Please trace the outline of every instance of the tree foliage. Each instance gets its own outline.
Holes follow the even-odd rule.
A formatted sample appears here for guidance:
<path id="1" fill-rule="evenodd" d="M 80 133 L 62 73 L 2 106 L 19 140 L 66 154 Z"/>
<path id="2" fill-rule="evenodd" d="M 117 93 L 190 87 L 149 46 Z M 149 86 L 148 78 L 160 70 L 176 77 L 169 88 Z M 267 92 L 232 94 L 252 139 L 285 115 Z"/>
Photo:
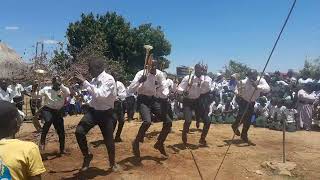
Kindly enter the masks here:
<path id="1" fill-rule="evenodd" d="M 304 66 L 302 70 L 300 70 L 300 76 L 304 78 L 309 78 L 309 77 L 313 79 L 320 79 L 320 57 L 319 57 L 315 59 L 310 61 L 306 60 L 304 64 Z"/>
<path id="2" fill-rule="evenodd" d="M 71 62 L 72 64 L 72 59 L 68 53 L 64 50 L 63 45 L 64 44 L 59 44 L 59 48 L 53 51 L 53 58 L 50 60 L 49 65 L 50 65 L 52 70 L 56 73 L 59 74 L 65 71 L 69 68 L 70 68 Z"/>
<path id="3" fill-rule="evenodd" d="M 241 79 L 245 78 L 247 73 L 250 69 L 248 66 L 242 63 L 234 61 L 235 60 L 230 60 L 228 65 L 226 66 L 225 67 L 225 76 L 228 78 L 230 78 L 232 74 L 233 74 L 237 73 Z"/>
<path id="4" fill-rule="evenodd" d="M 81 58 L 84 54 L 88 54 L 89 49 L 94 49 L 94 51 L 98 51 L 98 54 L 103 56 L 116 66 L 124 68 L 124 72 L 128 72 L 123 76 L 130 79 L 136 71 L 143 68 L 145 53 L 144 45 L 149 44 L 153 46 L 152 52 L 154 59 L 164 62 L 165 68 L 169 68 L 170 61 L 164 57 L 171 53 L 171 44 L 165 37 L 165 35 L 160 26 L 154 27 L 150 24 L 143 24 L 137 27 L 131 27 L 130 23 L 126 21 L 123 17 L 113 12 L 108 12 L 103 15 L 94 15 L 93 13 L 87 14 L 82 14 L 80 20 L 69 24 L 66 34 L 69 43 L 67 48 L 75 63 L 82 61 Z"/>

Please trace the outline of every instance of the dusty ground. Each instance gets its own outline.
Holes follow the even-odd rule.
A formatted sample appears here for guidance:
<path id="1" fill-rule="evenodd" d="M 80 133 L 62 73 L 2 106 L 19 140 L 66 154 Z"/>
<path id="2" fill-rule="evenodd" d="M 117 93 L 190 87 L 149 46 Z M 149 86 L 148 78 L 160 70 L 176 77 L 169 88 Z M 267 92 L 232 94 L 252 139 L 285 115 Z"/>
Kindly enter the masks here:
<path id="1" fill-rule="evenodd" d="M 72 154 L 61 157 L 57 157 L 58 145 L 57 136 L 52 128 L 48 135 L 47 140 L 47 148 L 43 155 L 48 159 L 43 161 L 48 171 L 44 174 L 44 180 L 69 179 L 160 179 L 200 179 L 198 172 L 189 150 L 185 148 L 181 141 L 181 130 L 183 121 L 175 121 L 173 124 L 173 131 L 168 137 L 166 143 L 166 147 L 169 158 L 167 159 L 161 156 L 153 147 L 162 124 L 158 123 L 153 124 L 148 131 L 146 140 L 141 146 L 142 165 L 138 166 L 135 161 L 131 152 L 131 142 L 137 133 L 140 123 L 137 121 L 126 123 L 123 132 L 122 138 L 124 142 L 116 144 L 116 159 L 123 169 L 121 172 L 113 173 L 108 170 L 108 165 L 106 149 L 102 142 L 102 137 L 100 131 L 97 127 L 91 130 L 87 136 L 90 145 L 90 149 L 94 155 L 91 167 L 85 174 L 79 174 L 78 171 L 82 164 L 82 156 L 76 142 L 74 134 L 75 128 L 81 117 L 65 117 L 66 135 L 66 148 Z M 233 143 L 221 169 L 217 179 L 221 180 L 260 179 L 307 179 L 314 180 L 320 178 L 320 132 L 309 132 L 301 131 L 293 133 L 287 133 L 287 160 L 295 162 L 297 166 L 293 173 L 294 177 L 287 178 L 287 177 L 276 176 L 270 171 L 264 169 L 260 166 L 263 161 L 282 161 L 282 132 L 274 131 L 261 128 L 252 128 L 250 131 L 250 137 L 257 146 L 247 146 L 236 138 Z M 194 155 L 204 179 L 213 179 L 229 143 L 233 135 L 229 125 L 212 125 L 207 140 L 210 147 L 198 147 L 198 141 L 201 132 L 195 129 L 195 124 L 192 124 L 191 133 L 189 137 L 190 148 Z M 25 123 L 21 131 L 18 135 L 19 139 L 37 141 L 36 133 L 31 133 L 34 129 L 31 124 Z M 261 170 L 263 175 L 256 174 L 256 170 Z"/>

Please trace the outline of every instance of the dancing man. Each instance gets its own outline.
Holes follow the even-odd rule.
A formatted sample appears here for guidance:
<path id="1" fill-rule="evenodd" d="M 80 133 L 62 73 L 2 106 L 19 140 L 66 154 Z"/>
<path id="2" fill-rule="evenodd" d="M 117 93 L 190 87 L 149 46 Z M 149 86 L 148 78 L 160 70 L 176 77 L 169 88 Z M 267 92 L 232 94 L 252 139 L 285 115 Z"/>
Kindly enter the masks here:
<path id="1" fill-rule="evenodd" d="M 254 70 L 250 70 L 247 74 L 247 78 L 244 79 L 239 82 L 238 87 L 235 93 L 236 93 L 236 101 L 239 107 L 239 111 L 235 121 L 232 125 L 232 128 L 235 134 L 235 135 L 240 136 L 241 134 L 241 139 L 245 142 L 251 145 L 255 145 L 253 143 L 249 141 L 248 136 L 248 131 L 251 125 L 251 118 L 254 112 L 254 106 L 255 102 L 259 97 L 261 93 L 267 93 L 271 90 L 268 84 L 264 78 L 259 79 L 258 72 Z M 242 122 L 243 124 L 242 132 L 240 135 L 240 131 L 238 129 L 238 128 L 241 124 Z"/>
<path id="2" fill-rule="evenodd" d="M 136 92 L 137 90 L 138 95 L 137 100 L 139 113 L 140 113 L 143 122 L 140 127 L 137 135 L 135 139 L 132 144 L 135 157 L 140 158 L 140 152 L 139 143 L 144 141 L 145 134 L 151 124 L 151 117 L 152 113 L 158 118 L 163 121 L 163 126 L 161 131 L 158 137 L 158 141 L 155 143 L 154 148 L 160 151 L 161 154 L 167 156 L 164 146 L 164 142 L 168 135 L 171 130 L 172 123 L 172 119 L 168 115 L 166 110 L 164 110 L 168 103 L 164 102 L 159 103 L 159 99 L 157 100 L 155 96 L 156 94 L 156 88 L 161 88 L 165 89 L 164 83 L 165 79 L 162 72 L 156 68 L 156 62 L 152 61 L 149 73 L 145 73 L 145 70 L 142 70 L 137 73 L 134 79 L 131 83 L 129 87 L 129 92 Z"/>
<path id="3" fill-rule="evenodd" d="M 40 149 L 43 150 L 45 149 L 45 143 L 47 134 L 52 124 L 53 124 L 54 128 L 55 128 L 59 138 L 60 148 L 60 155 L 65 154 L 65 132 L 64 128 L 63 109 L 64 104 L 65 100 L 70 94 L 70 90 L 62 84 L 60 76 L 56 76 L 52 78 L 52 86 L 47 86 L 40 90 L 39 92 L 39 96 L 44 97 L 44 105 L 42 109 L 41 110 L 41 114 L 44 121 L 44 124 L 42 128 L 40 143 Z"/>
<path id="4" fill-rule="evenodd" d="M 113 137 L 113 121 L 114 123 L 113 113 L 114 103 L 116 99 L 116 83 L 113 77 L 109 74 L 105 72 L 105 66 L 103 58 L 97 57 L 99 58 L 93 58 L 89 63 L 89 72 L 93 78 L 90 84 L 83 76 L 79 74 L 76 76 L 76 80 L 86 89 L 92 98 L 89 104 L 89 108 L 86 113 L 81 120 L 78 125 L 75 132 L 77 141 L 84 158 L 82 167 L 79 171 L 84 171 L 88 170 L 90 163 L 93 158 L 93 156 L 89 151 L 87 143 L 86 135 L 94 126 L 98 125 L 102 133 L 106 147 L 108 152 L 109 162 L 110 167 L 112 171 L 118 171 L 119 169 L 115 162 L 115 145 Z"/>
<path id="5" fill-rule="evenodd" d="M 200 145 L 207 146 L 206 137 L 209 131 L 211 122 L 208 115 L 209 111 L 209 104 L 206 103 L 205 106 L 200 105 L 200 96 L 203 92 L 203 94 L 208 94 L 207 89 L 210 89 L 211 82 L 211 78 L 203 77 L 203 66 L 199 64 L 196 64 L 194 69 L 196 73 L 185 76 L 182 80 L 178 87 L 177 91 L 179 94 L 183 94 L 183 112 L 185 121 L 183 126 L 182 137 L 183 144 L 187 144 L 187 134 L 189 130 L 192 120 L 192 111 L 194 110 L 196 115 L 203 120 L 204 124 L 200 140 L 199 141 Z"/>

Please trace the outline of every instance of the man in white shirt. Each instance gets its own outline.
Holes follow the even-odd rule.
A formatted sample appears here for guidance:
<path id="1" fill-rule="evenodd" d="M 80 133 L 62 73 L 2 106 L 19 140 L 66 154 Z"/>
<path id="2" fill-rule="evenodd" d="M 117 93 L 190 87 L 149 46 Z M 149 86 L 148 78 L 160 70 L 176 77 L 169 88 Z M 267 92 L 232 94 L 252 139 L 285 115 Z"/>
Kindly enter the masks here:
<path id="1" fill-rule="evenodd" d="M 105 72 L 105 68 L 104 59 L 100 57 L 89 60 L 89 72 L 93 78 L 90 84 L 82 75 L 78 74 L 76 77 L 78 84 L 82 84 L 84 89 L 86 89 L 91 97 L 88 110 L 79 123 L 76 129 L 75 133 L 79 147 L 84 157 L 82 168 L 81 167 L 80 171 L 84 171 L 88 170 L 90 163 L 93 158 L 93 156 L 89 151 L 87 143 L 86 134 L 94 127 L 98 125 L 102 133 L 104 140 L 108 153 L 110 169 L 113 171 L 118 171 L 119 169 L 118 165 L 115 162 L 115 145 L 113 137 L 113 124 L 114 120 L 113 113 L 114 103 L 116 99 L 116 83 L 113 77 L 109 74 Z"/>
<path id="2" fill-rule="evenodd" d="M 248 138 L 248 134 L 247 134 L 251 124 L 251 118 L 254 112 L 254 105 L 256 100 L 257 100 L 261 93 L 267 93 L 271 90 L 269 86 L 264 78 L 261 78 L 259 82 L 258 72 L 254 70 L 250 70 L 247 75 L 246 79 L 240 81 L 238 85 L 238 90 L 237 88 L 236 93 L 237 95 L 236 100 L 239 106 L 239 110 L 238 115 L 236 118 L 236 121 L 232 124 L 232 128 L 235 134 L 235 135 L 240 136 L 240 132 L 238 128 L 242 122 L 243 124 L 242 132 L 241 135 L 241 139 L 245 142 L 254 145 L 254 144 L 250 142 Z"/>
<path id="3" fill-rule="evenodd" d="M 118 81 L 116 81 L 116 92 L 117 96 L 116 100 L 114 104 L 114 113 L 115 117 L 114 122 L 114 131 L 115 131 L 117 124 L 118 124 L 118 127 L 115 138 L 115 142 L 122 142 L 121 135 L 122 130 L 124 125 L 124 102 L 127 95 L 126 90 L 126 88 L 122 82 Z M 120 122 L 118 123 L 116 122 Z"/>
<path id="4" fill-rule="evenodd" d="M 45 149 L 45 143 L 47 134 L 52 124 L 53 124 L 54 128 L 55 128 L 59 138 L 60 148 L 60 155 L 64 154 L 65 152 L 65 132 L 64 128 L 63 109 L 65 101 L 65 100 L 70 94 L 70 90 L 62 84 L 60 76 L 56 76 L 52 78 L 52 86 L 47 86 L 40 90 L 39 92 L 39 96 L 44 97 L 44 105 L 41 111 L 42 118 L 44 119 L 44 124 L 42 128 L 41 136 L 40 141 L 40 149 L 43 150 Z"/>
<path id="5" fill-rule="evenodd" d="M 151 117 L 152 113 L 159 119 L 163 120 L 163 127 L 158 137 L 158 141 L 155 143 L 154 148 L 158 150 L 165 156 L 167 156 L 164 146 L 164 142 L 167 136 L 171 130 L 172 122 L 171 118 L 165 113 L 161 109 L 158 104 L 156 100 L 156 87 L 163 88 L 164 86 L 165 79 L 162 72 L 156 68 L 156 63 L 157 62 L 153 61 L 149 71 L 149 73 L 144 74 L 144 70 L 139 71 L 135 76 L 134 80 L 133 80 L 128 88 L 129 93 L 138 92 L 137 103 L 138 109 L 141 116 L 143 122 L 140 127 L 137 135 L 135 139 L 132 144 L 133 146 L 133 152 L 136 158 L 140 159 L 140 152 L 139 143 L 142 143 L 144 139 L 146 131 L 147 131 L 151 124 Z"/>
<path id="6" fill-rule="evenodd" d="M 0 100 L 7 101 L 11 103 L 13 103 L 13 96 L 12 91 L 9 87 L 8 89 L 8 83 L 7 79 L 0 79 Z"/>
<path id="7" fill-rule="evenodd" d="M 166 72 L 163 72 L 164 81 L 161 87 L 159 83 L 157 87 L 156 88 L 156 93 L 155 98 L 156 96 L 156 101 L 160 107 L 162 111 L 163 114 L 164 112 L 163 116 L 169 115 L 170 118 L 173 119 L 173 114 L 171 106 L 169 99 L 169 97 L 176 89 L 172 80 L 168 78 Z"/>
<path id="8" fill-rule="evenodd" d="M 202 122 L 206 122 L 204 126 L 205 132 L 207 132 L 210 125 L 208 124 L 210 120 L 209 119 L 210 105 L 213 101 L 213 95 L 211 92 L 212 83 L 212 79 L 207 75 L 207 66 L 203 66 L 202 69 L 202 74 L 200 78 L 201 80 L 201 84 L 200 89 L 201 93 L 199 98 L 198 101 L 198 105 L 200 109 L 199 113 L 197 114 L 196 115 L 196 127 L 199 128 L 201 119 L 204 121 Z M 206 114 L 205 116 L 202 114 Z"/>
<path id="9" fill-rule="evenodd" d="M 13 79 L 13 84 L 8 87 L 8 88 L 12 90 L 13 101 L 16 103 L 17 108 L 21 111 L 22 111 L 22 109 L 24 102 L 23 95 L 25 90 L 24 89 L 22 85 L 18 83 L 14 80 Z"/>
<path id="10" fill-rule="evenodd" d="M 190 125 L 192 121 L 192 111 L 194 110 L 196 115 L 204 121 L 204 125 L 200 140 L 199 141 L 200 144 L 206 146 L 207 144 L 205 139 L 208 133 L 211 124 L 208 116 L 209 112 L 209 108 L 210 104 L 203 106 L 199 104 L 199 98 L 201 94 L 205 94 L 211 86 L 210 83 L 210 79 L 204 79 L 203 74 L 203 67 L 198 63 L 195 67 L 195 74 L 185 76 L 182 80 L 177 89 L 178 94 L 183 94 L 184 98 L 183 99 L 183 112 L 185 120 L 183 127 L 182 136 L 182 140 L 184 144 L 187 144 L 187 134 L 189 131 Z"/>

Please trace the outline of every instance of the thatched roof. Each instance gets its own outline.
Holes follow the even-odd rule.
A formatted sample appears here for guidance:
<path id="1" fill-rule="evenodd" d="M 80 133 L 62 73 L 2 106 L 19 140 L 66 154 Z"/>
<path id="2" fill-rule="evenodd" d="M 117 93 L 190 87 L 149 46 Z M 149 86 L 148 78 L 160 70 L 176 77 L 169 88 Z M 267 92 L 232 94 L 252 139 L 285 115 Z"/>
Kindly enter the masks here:
<path id="1" fill-rule="evenodd" d="M 28 67 L 26 63 L 24 63 L 21 57 L 21 56 L 12 49 L 7 46 L 6 44 L 2 43 L 0 43 L 0 78 L 13 79 L 23 79 L 28 70 Z"/>

